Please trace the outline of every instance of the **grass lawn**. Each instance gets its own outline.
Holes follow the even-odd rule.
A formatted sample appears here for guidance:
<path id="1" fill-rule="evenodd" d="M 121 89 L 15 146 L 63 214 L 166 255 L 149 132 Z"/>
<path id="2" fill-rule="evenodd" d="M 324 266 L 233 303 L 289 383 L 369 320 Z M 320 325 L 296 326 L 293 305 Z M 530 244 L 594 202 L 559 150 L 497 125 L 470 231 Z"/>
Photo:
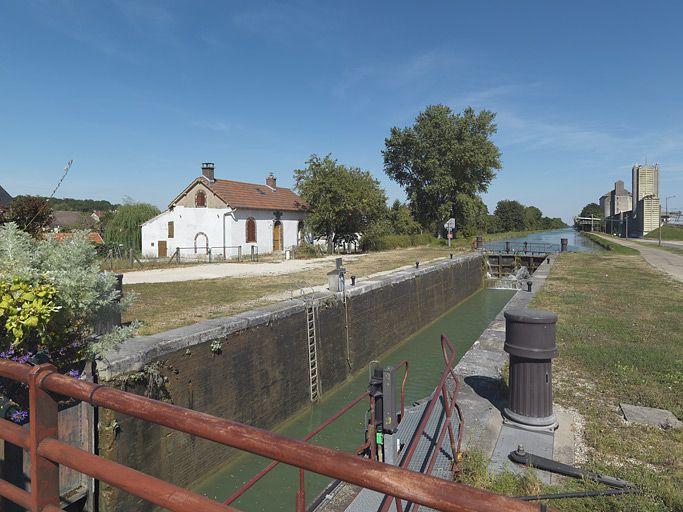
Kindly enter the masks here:
<path id="1" fill-rule="evenodd" d="M 598 511 L 683 511 L 683 430 L 666 430 L 656 427 L 626 425 L 618 405 L 624 403 L 667 409 L 683 419 L 683 286 L 650 268 L 640 256 L 611 253 L 589 255 L 578 253 L 561 255 L 532 306 L 555 311 L 559 316 L 557 336 L 560 356 L 554 362 L 555 402 L 580 412 L 585 421 L 584 442 L 587 448 L 587 467 L 635 483 L 639 493 L 622 496 L 556 500 L 549 504 L 561 510 Z M 462 478 L 465 482 L 486 487 L 510 495 L 517 495 L 599 488 L 595 485 L 569 479 L 561 489 L 544 487 L 529 473 L 522 479 L 509 475 L 494 477 L 481 470 L 482 463 L 475 453 L 465 461 L 469 469 Z"/>
<path id="2" fill-rule="evenodd" d="M 332 262 L 328 266 L 285 275 L 256 277 L 228 278 L 167 283 L 136 284 L 124 287 L 124 292 L 133 292 L 138 295 L 134 304 L 124 317 L 124 321 L 139 320 L 142 324 L 139 334 L 152 334 L 194 323 L 207 319 L 233 314 L 277 301 L 266 296 L 298 289 L 305 286 L 326 284 L 326 273 L 334 267 Z M 344 263 L 349 275 L 360 277 L 420 262 L 449 257 L 449 253 L 461 253 L 470 249 L 472 239 L 455 239 L 451 248 L 440 244 L 428 246 L 404 248 L 381 252 L 371 252 Z M 485 236 L 485 241 L 522 236 L 528 232 L 499 233 Z M 163 262 L 148 268 L 167 268 Z"/>
<path id="3" fill-rule="evenodd" d="M 683 225 L 666 224 L 662 226 L 662 240 L 668 240 L 683 241 Z M 645 238 L 652 239 L 659 239 L 659 228 L 658 228 L 644 236 Z"/>
<path id="4" fill-rule="evenodd" d="M 632 248 L 624 246 L 620 244 L 616 241 L 609 240 L 608 237 L 617 238 L 610 235 L 602 235 L 602 236 L 587 232 L 583 232 L 582 235 L 588 238 L 596 243 L 605 249 L 613 253 L 622 254 L 638 254 L 638 251 Z"/>
<path id="5" fill-rule="evenodd" d="M 335 267 L 331 261 L 329 265 L 304 271 L 276 276 L 228 278 L 167 283 L 136 284 L 124 287 L 124 292 L 135 292 L 138 297 L 124 317 L 124 321 L 139 320 L 144 324 L 139 334 L 151 334 L 212 318 L 233 314 L 276 301 L 266 296 L 326 283 L 326 273 Z M 438 246 L 429 246 L 400 249 L 383 252 L 373 252 L 344 263 L 349 275 L 363 276 L 421 262 L 448 257 L 450 253 L 462 253 L 463 248 Z"/>

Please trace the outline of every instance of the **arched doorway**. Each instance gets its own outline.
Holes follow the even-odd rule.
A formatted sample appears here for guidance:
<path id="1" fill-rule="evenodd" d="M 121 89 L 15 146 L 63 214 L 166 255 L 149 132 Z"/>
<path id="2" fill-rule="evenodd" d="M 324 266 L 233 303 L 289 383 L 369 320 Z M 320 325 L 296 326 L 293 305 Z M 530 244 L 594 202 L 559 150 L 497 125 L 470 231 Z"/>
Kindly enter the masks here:
<path id="1" fill-rule="evenodd" d="M 304 223 L 303 221 L 299 221 L 297 227 L 297 245 L 301 245 L 306 242 L 305 241 Z"/>
<path id="2" fill-rule="evenodd" d="M 209 244 L 208 237 L 204 232 L 200 232 L 195 235 L 194 242 L 194 253 L 197 254 L 199 250 L 203 251 L 207 255 L 209 251 Z"/>
<path id="3" fill-rule="evenodd" d="M 273 230 L 273 251 L 283 251 L 283 230 L 281 221 L 274 221 Z"/>

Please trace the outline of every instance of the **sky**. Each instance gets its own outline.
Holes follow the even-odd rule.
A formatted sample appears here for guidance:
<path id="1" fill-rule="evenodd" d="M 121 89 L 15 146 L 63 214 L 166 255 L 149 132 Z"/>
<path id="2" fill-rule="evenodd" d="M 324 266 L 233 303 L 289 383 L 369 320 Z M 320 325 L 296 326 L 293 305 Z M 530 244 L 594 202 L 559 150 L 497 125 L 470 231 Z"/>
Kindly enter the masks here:
<path id="1" fill-rule="evenodd" d="M 383 173 L 382 148 L 392 126 L 407 127 L 427 105 L 441 103 L 459 112 L 467 106 L 496 112 L 497 132 L 493 139 L 502 152 L 502 168 L 483 197 L 491 211 L 499 199 L 514 199 L 540 207 L 546 215 L 570 220 L 584 205 L 610 190 L 618 178 L 630 189 L 632 163 L 660 163 L 660 197 L 675 195 L 668 208 L 683 208 L 683 32 L 680 28 L 683 6 L 680 2 L 578 1 L 565 2 L 497 1 L 371 1 L 215 2 L 119 0 L 103 1 L 4 1 L 0 6 L 0 184 L 11 194 L 50 195 L 69 159 L 75 160 L 56 196 L 123 201 L 125 197 L 163 207 L 199 174 L 202 161 L 215 162 L 216 177 L 261 183 L 270 170 L 276 174 L 279 186 L 293 186 L 292 170 L 303 167 L 310 154 L 331 154 L 342 163 L 369 170 L 382 184 L 391 200 L 405 197 L 400 187 Z"/>

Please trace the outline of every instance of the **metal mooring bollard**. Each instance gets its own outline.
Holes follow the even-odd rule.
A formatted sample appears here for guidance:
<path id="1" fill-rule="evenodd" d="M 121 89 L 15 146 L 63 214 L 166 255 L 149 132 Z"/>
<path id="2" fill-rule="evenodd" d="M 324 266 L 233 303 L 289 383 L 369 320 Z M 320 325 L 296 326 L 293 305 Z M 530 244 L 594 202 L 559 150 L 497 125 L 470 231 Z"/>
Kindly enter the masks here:
<path id="1" fill-rule="evenodd" d="M 415 264 L 415 268 L 418 269 L 419 267 L 420 262 L 418 261 L 416 261 Z"/>
<path id="2" fill-rule="evenodd" d="M 561 238 L 561 252 L 566 252 L 568 249 L 568 239 L 566 238 Z"/>
<path id="3" fill-rule="evenodd" d="M 530 281 L 527 281 L 527 291 L 530 292 L 532 291 L 532 283 L 533 285 L 532 281 L 528 280 Z"/>
<path id="4" fill-rule="evenodd" d="M 356 277 L 357 276 L 354 275 L 350 276 L 351 280 L 351 285 L 354 286 L 355 286 Z"/>
<path id="5" fill-rule="evenodd" d="M 552 386 L 552 358 L 557 356 L 556 337 L 556 329 L 557 315 L 549 311 L 529 309 L 511 309 L 504 313 L 506 320 L 506 336 L 504 350 L 510 354 L 509 371 L 509 403 L 504 413 L 508 420 L 522 428 L 532 429 L 553 429 L 557 427 L 557 421 L 553 411 Z"/>
<path id="6" fill-rule="evenodd" d="M 450 259 L 453 259 L 453 253 L 450 253 Z"/>
<path id="7" fill-rule="evenodd" d="M 510 252 L 510 243 L 511 242 L 507 241 L 505 243 L 505 252 L 508 253 Z"/>

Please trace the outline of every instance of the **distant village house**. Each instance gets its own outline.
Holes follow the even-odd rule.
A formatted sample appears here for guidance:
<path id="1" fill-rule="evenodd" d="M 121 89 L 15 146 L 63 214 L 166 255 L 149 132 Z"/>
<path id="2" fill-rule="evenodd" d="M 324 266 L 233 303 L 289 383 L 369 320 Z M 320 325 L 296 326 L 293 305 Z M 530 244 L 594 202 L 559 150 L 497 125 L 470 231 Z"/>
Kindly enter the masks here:
<path id="1" fill-rule="evenodd" d="M 142 225 L 142 256 L 165 258 L 179 252 L 181 258 L 205 258 L 210 252 L 213 258 L 230 258 L 242 254 L 280 252 L 298 245 L 303 238 L 306 205 L 298 195 L 288 188 L 277 187 L 276 178 L 271 172 L 262 185 L 214 178 L 214 163 L 203 163 L 202 175 L 191 182 L 169 205 L 167 210 Z"/>

